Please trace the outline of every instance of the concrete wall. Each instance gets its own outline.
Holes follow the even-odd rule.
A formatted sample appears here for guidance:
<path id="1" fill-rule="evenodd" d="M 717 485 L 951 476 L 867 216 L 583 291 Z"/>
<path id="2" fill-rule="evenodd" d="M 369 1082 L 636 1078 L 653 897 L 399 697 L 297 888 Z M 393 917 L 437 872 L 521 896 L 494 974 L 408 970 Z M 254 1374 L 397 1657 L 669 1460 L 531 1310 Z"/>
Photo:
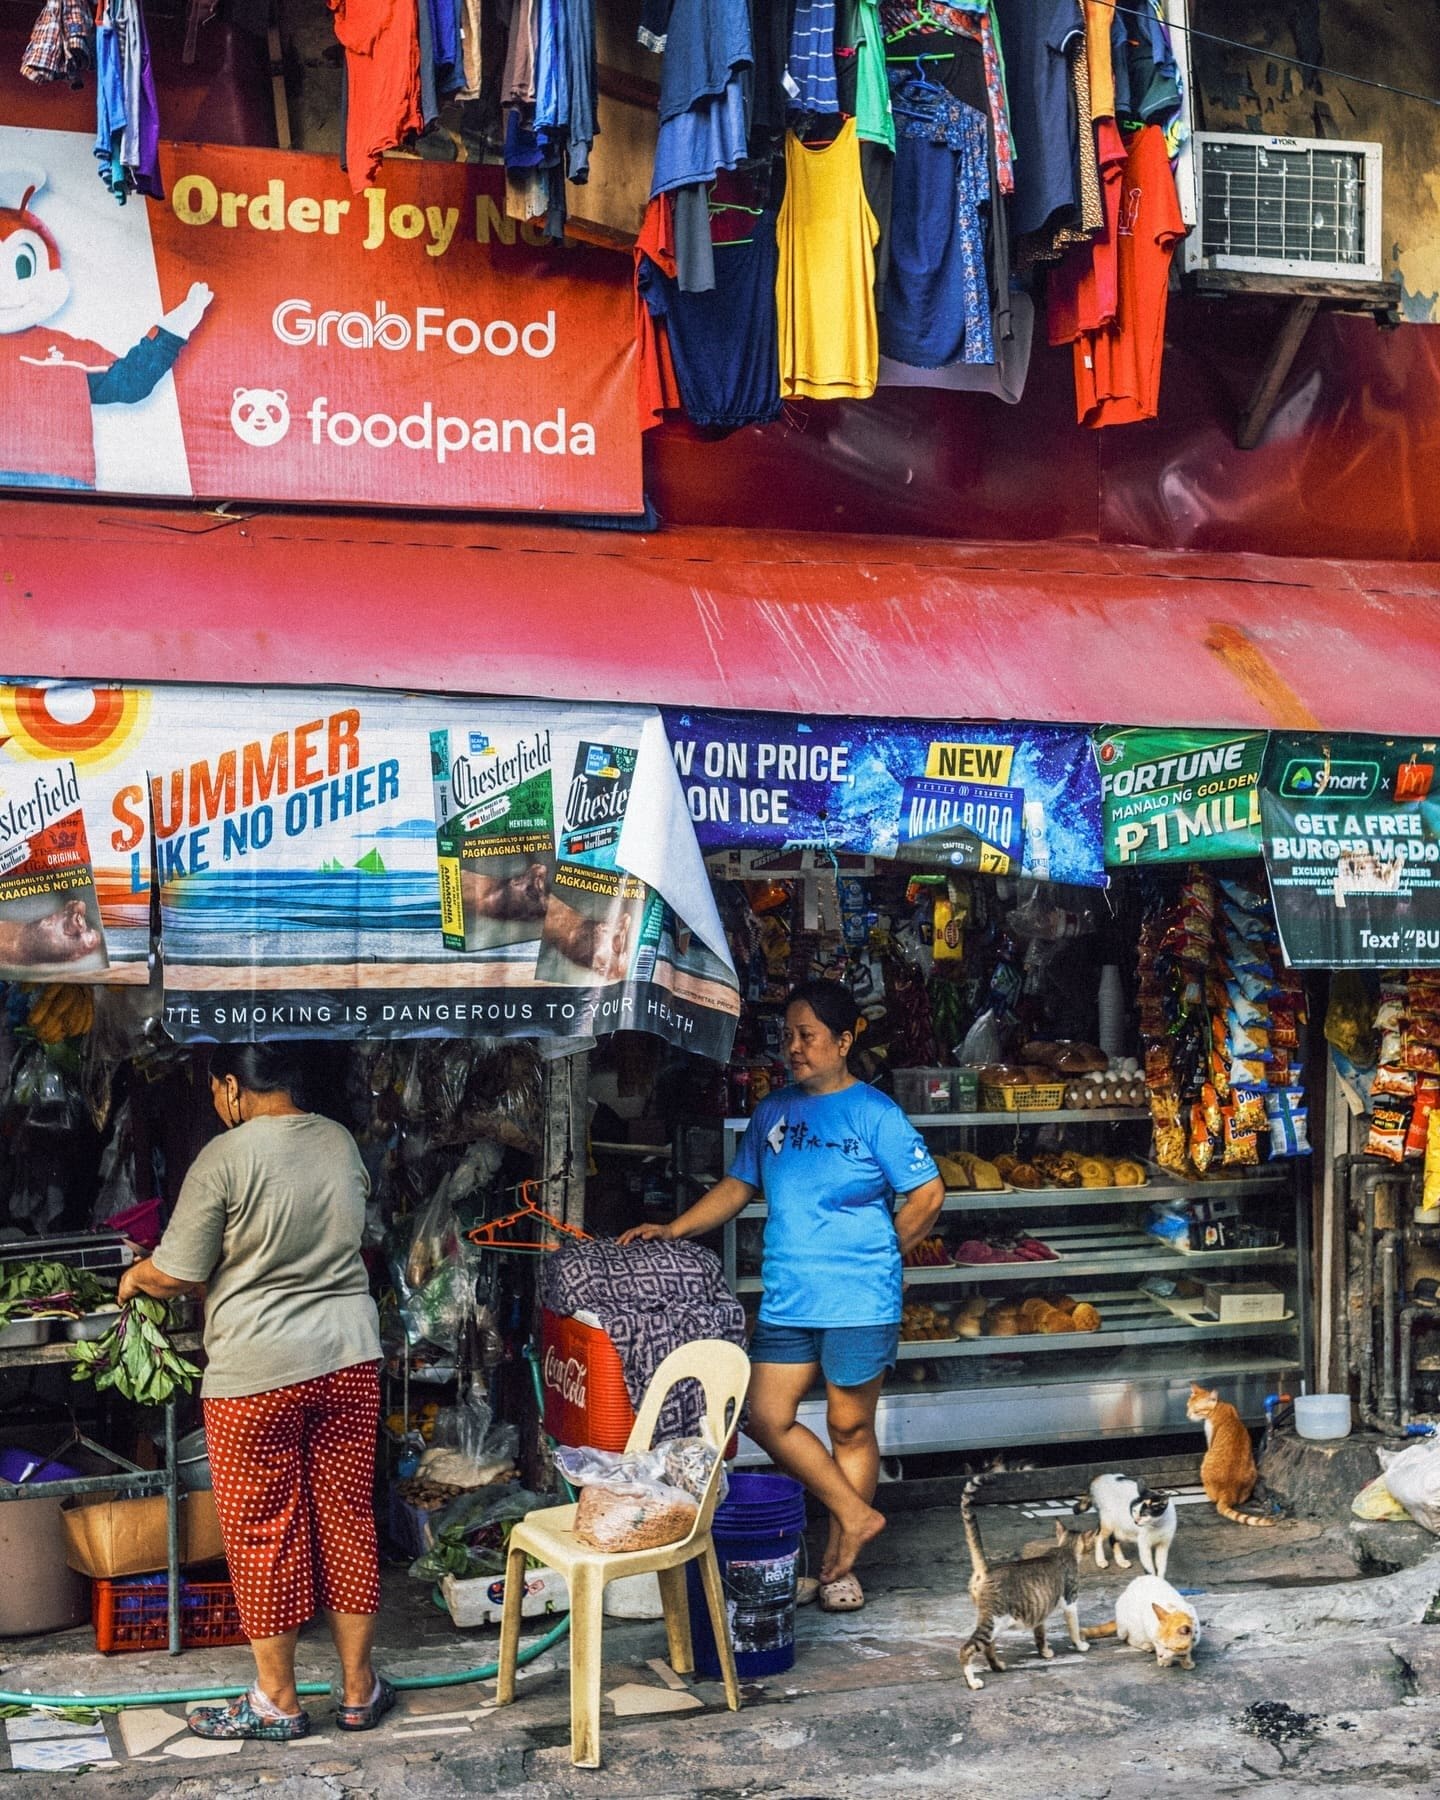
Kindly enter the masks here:
<path id="1" fill-rule="evenodd" d="M 1440 9 L 1430 0 L 1234 0 L 1191 0 L 1191 23 L 1198 29 L 1254 47 L 1230 48 L 1193 37 L 1191 51 L 1197 124 L 1203 128 L 1378 141 L 1384 146 L 1383 238 L 1388 271 L 1402 280 L 1407 318 L 1440 323 L 1440 107 L 1319 72 L 1315 64 L 1440 98 Z M 1271 53 L 1302 58 L 1309 66 L 1300 69 Z"/>

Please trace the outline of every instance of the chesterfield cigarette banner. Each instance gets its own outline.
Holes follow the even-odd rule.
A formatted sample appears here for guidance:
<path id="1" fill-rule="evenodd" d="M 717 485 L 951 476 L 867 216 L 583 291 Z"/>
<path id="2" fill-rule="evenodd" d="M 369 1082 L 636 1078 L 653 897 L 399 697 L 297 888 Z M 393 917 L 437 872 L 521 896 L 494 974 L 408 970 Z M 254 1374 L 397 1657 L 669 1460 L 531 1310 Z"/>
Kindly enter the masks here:
<path id="1" fill-rule="evenodd" d="M 499 171 L 426 162 L 387 162 L 378 183 L 356 197 L 332 159 L 251 149 L 162 145 L 163 201 L 133 197 L 122 209 L 96 178 L 92 139 L 79 134 L 0 128 L 0 283 L 12 297 L 0 310 L 0 485 L 280 501 L 601 513 L 635 513 L 643 508 L 629 260 L 576 246 L 546 246 L 538 227 L 506 219 Z"/>
<path id="2" fill-rule="evenodd" d="M 646 1030 L 720 1059 L 727 1055 L 738 1010 L 735 978 L 686 806 L 655 715 L 645 710 L 282 690 L 88 688 L 60 685 L 0 688 L 0 822 L 12 793 L 24 801 L 65 752 L 76 773 L 55 804 L 69 807 L 75 795 L 94 862 L 94 926 L 50 900 L 43 929 L 9 917 L 0 876 L 0 976 L 45 973 L 118 981 L 145 981 L 152 883 L 158 883 L 166 1029 L 181 1042 L 281 1037 L 500 1036 L 580 1037 L 621 1028 Z M 604 811 L 609 838 L 604 882 L 564 891 L 559 873 L 586 853 L 575 842 Z M 588 769 L 601 748 L 599 780 L 626 763 L 625 801 L 591 795 L 571 774 Z M 515 815 L 510 837 L 485 836 L 495 801 Z M 85 962 L 104 939 L 109 970 Z"/>
<path id="3" fill-rule="evenodd" d="M 1033 725 L 864 719 L 796 721 L 779 716 L 665 708 L 662 714 L 696 833 L 706 853 L 738 849 L 846 851 L 997 875 L 1012 873 L 1083 885 L 1105 886 L 1100 782 L 1090 736 L 1082 730 Z"/>

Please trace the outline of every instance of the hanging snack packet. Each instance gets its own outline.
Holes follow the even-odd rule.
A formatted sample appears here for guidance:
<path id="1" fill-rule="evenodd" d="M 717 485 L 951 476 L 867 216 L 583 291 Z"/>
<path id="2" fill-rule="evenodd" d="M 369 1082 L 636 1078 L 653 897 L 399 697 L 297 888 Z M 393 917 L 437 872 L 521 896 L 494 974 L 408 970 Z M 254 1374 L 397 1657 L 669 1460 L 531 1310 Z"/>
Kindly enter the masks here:
<path id="1" fill-rule="evenodd" d="M 1264 1026 L 1272 1019 L 1270 1005 L 1264 1001 L 1250 997 L 1238 981 L 1232 980 L 1224 984 L 1224 1007 L 1215 1010 L 1225 1010 L 1242 1024 Z"/>
<path id="2" fill-rule="evenodd" d="M 1270 1124 L 1271 1155 L 1275 1158 L 1293 1157 L 1312 1154 L 1308 1138 L 1308 1113 L 1302 1108 L 1289 1112 L 1282 1112 L 1271 1117 Z"/>
<path id="3" fill-rule="evenodd" d="M 1440 1014 L 1433 1014 L 1411 1011 L 1406 1028 L 1407 1041 L 1433 1046 L 1440 1046 Z"/>
<path id="4" fill-rule="evenodd" d="M 1247 1130 L 1237 1125 L 1234 1109 L 1230 1108 L 1224 1111 L 1224 1145 L 1222 1161 L 1227 1166 L 1253 1166 L 1259 1163 L 1258 1135 L 1254 1129 Z"/>
<path id="5" fill-rule="evenodd" d="M 1236 1087 L 1233 1092 L 1231 1112 L 1234 1123 L 1239 1129 L 1259 1131 L 1265 1129 L 1267 1122 L 1267 1097 L 1266 1092 L 1252 1088 Z"/>
<path id="6" fill-rule="evenodd" d="M 1417 1076 L 1414 1109 L 1406 1137 L 1405 1152 L 1406 1157 L 1422 1157 L 1426 1151 L 1430 1118 L 1440 1100 L 1440 1077 Z"/>
<path id="7" fill-rule="evenodd" d="M 1229 1067 L 1229 1080 L 1231 1088 L 1244 1087 L 1267 1088 L 1269 1080 L 1269 1067 L 1267 1062 L 1255 1058 L 1231 1057 Z"/>
<path id="8" fill-rule="evenodd" d="M 1403 1062 L 1405 1067 L 1418 1073 L 1440 1074 L 1440 1046 L 1417 1041 L 1408 1031 L 1405 1040 Z"/>
<path id="9" fill-rule="evenodd" d="M 1216 1088 L 1210 1081 L 1202 1084 L 1200 1104 L 1204 1115 L 1207 1133 L 1218 1142 L 1222 1134 L 1222 1117 L 1220 1101 Z"/>
<path id="10" fill-rule="evenodd" d="M 1403 1027 L 1405 1016 L 1405 1001 L 1403 997 L 1383 998 L 1375 1013 L 1373 1024 L 1376 1032 L 1397 1031 Z"/>
<path id="11" fill-rule="evenodd" d="M 1381 1157 L 1398 1164 L 1404 1160 L 1406 1138 L 1413 1109 L 1412 1103 L 1395 1100 L 1375 1100 L 1365 1149 L 1367 1154 Z"/>
<path id="12" fill-rule="evenodd" d="M 1254 913 L 1246 913 L 1227 901 L 1222 910 L 1222 916 L 1227 931 L 1233 936 L 1263 947 L 1269 944 L 1269 929 L 1266 919 Z"/>
<path id="13" fill-rule="evenodd" d="M 1205 1106 L 1197 1104 L 1191 1108 L 1189 1142 L 1190 1159 L 1196 1171 L 1203 1174 L 1210 1169 L 1216 1146 L 1209 1131 Z"/>
<path id="14" fill-rule="evenodd" d="M 1416 1089 L 1417 1077 L 1415 1073 L 1391 1062 L 1385 1062 L 1377 1069 L 1372 1086 L 1372 1094 L 1377 1098 L 1413 1099 Z"/>
<path id="15" fill-rule="evenodd" d="M 1264 914 L 1269 913 L 1269 900 L 1265 894 L 1254 890 L 1237 881 L 1222 879 L 1219 884 L 1223 897 L 1243 912 L 1256 912 Z"/>
<path id="16" fill-rule="evenodd" d="M 1404 1035 L 1400 1029 L 1389 1029 L 1381 1033 L 1378 1055 L 1378 1064 L 1398 1067 L 1403 1066 L 1404 1048 Z"/>
<path id="17" fill-rule="evenodd" d="M 1236 1056 L 1254 1058 L 1264 1063 L 1270 1060 L 1270 1035 L 1268 1029 L 1257 1026 L 1248 1026 L 1241 1023 L 1234 1013 L 1227 1015 L 1226 1026 L 1229 1050 L 1232 1058 Z"/>
<path id="18" fill-rule="evenodd" d="M 1269 1067 L 1269 1080 L 1271 1085 L 1281 1087 L 1288 1086 L 1292 1069 L 1292 1057 L 1289 1049 L 1276 1049 L 1271 1052 Z"/>

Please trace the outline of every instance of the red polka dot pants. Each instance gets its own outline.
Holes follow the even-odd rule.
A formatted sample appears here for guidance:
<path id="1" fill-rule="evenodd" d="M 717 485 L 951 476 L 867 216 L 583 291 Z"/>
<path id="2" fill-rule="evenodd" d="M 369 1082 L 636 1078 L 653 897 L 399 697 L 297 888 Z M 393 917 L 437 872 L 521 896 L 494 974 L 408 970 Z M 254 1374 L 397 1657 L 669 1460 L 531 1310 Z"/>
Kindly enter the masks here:
<path id="1" fill-rule="evenodd" d="M 203 1411 L 216 1508 L 243 1629 L 250 1640 L 291 1632 L 314 1615 L 317 1601 L 328 1610 L 358 1614 L 377 1613 L 379 1606 L 379 1560 L 373 1506 L 374 1467 L 380 1403 L 378 1365 L 366 1362 L 299 1384 L 241 1398 L 205 1399 Z"/>

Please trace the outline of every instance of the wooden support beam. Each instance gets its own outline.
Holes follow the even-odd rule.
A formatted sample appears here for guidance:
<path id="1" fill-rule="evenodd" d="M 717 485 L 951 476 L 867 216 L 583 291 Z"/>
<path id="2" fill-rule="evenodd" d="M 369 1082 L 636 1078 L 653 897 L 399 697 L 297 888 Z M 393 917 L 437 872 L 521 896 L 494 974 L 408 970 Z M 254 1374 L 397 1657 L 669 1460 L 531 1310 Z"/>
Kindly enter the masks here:
<path id="1" fill-rule="evenodd" d="M 1239 448 L 1249 450 L 1256 446 L 1273 412 L 1296 355 L 1320 305 L 1318 297 L 1301 295 L 1293 299 L 1282 321 L 1248 406 L 1242 412 L 1237 429 L 1236 442 Z"/>

